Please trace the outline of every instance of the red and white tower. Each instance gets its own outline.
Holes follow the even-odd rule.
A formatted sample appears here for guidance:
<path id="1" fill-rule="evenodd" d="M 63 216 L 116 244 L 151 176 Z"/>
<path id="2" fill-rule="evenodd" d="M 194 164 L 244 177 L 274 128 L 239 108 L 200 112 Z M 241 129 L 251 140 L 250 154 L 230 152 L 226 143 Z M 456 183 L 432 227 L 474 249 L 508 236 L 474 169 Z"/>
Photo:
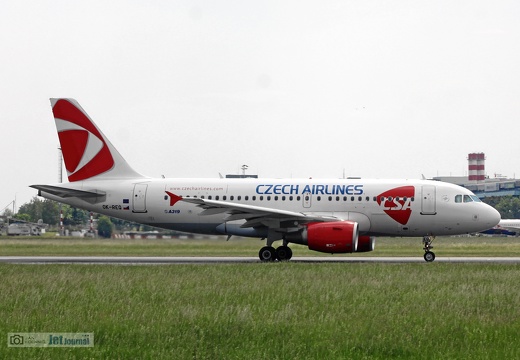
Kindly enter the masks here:
<path id="1" fill-rule="evenodd" d="M 477 181 L 477 182 L 485 180 L 485 153 L 469 153 L 468 156 L 468 180 L 471 181 Z"/>

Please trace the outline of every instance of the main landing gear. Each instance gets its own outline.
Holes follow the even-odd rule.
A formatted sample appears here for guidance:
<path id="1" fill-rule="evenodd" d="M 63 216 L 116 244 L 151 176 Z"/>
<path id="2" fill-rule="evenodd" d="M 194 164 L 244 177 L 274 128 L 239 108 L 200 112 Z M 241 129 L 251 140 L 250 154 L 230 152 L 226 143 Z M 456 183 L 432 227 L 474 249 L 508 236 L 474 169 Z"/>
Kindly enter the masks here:
<path id="1" fill-rule="evenodd" d="M 279 233 L 274 230 L 269 230 L 267 238 L 266 246 L 262 247 L 259 252 L 259 257 L 262 262 L 272 262 L 277 260 L 282 261 L 287 261 L 291 259 L 292 255 L 292 250 L 288 246 L 288 241 Z M 276 249 L 272 246 L 274 242 L 283 239 L 282 245 L 276 248 Z"/>
<path id="2" fill-rule="evenodd" d="M 434 236 L 424 236 L 422 241 L 423 241 L 424 246 L 423 250 L 425 251 L 424 257 L 425 261 L 430 262 L 434 261 L 435 259 L 435 254 L 431 251 L 429 250 L 433 248 L 432 243 L 435 238 Z"/>
<path id="3" fill-rule="evenodd" d="M 291 259 L 292 255 L 292 251 L 287 245 L 282 245 L 275 249 L 274 247 L 270 246 L 266 246 L 261 248 L 259 252 L 259 256 L 260 260 L 266 262 L 278 260 L 281 261 L 286 261 Z"/>

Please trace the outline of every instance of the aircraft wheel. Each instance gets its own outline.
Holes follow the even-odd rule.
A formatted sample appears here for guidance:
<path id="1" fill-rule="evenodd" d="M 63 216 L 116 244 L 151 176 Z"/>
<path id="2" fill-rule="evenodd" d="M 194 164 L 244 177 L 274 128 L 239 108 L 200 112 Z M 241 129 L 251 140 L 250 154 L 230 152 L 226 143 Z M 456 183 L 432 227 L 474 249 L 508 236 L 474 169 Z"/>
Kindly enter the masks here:
<path id="1" fill-rule="evenodd" d="M 262 247 L 259 252 L 259 256 L 260 260 L 266 262 L 275 261 L 276 259 L 276 253 L 275 249 L 271 246 L 264 246 L 266 247 Z"/>
<path id="2" fill-rule="evenodd" d="M 435 255 L 434 253 L 430 251 L 426 251 L 424 255 L 424 257 L 425 261 L 430 262 L 434 261 L 435 259 Z"/>
<path id="3" fill-rule="evenodd" d="M 287 261 L 291 259 L 292 257 L 292 250 L 287 246 L 279 246 L 276 250 L 276 255 L 279 261 Z"/>

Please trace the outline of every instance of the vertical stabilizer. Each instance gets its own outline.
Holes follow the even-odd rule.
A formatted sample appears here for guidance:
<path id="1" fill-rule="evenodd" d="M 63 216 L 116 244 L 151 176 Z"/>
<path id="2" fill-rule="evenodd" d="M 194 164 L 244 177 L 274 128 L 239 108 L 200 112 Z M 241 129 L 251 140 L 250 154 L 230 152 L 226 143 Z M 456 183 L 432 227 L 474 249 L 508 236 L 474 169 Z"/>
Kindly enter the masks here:
<path id="1" fill-rule="evenodd" d="M 51 103 L 68 177 L 70 182 L 86 180 L 91 178 L 104 179 L 142 178 L 143 176 L 133 170 L 86 113 L 76 100 L 64 98 L 52 98 Z"/>

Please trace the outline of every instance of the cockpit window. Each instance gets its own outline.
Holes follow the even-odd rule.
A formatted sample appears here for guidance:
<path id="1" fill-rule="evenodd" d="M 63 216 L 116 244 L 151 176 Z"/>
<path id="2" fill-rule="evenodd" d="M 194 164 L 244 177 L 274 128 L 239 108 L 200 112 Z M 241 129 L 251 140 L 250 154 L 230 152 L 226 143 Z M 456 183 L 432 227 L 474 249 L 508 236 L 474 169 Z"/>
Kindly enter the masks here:
<path id="1" fill-rule="evenodd" d="M 465 202 L 463 203 L 476 202 L 481 202 L 481 200 L 475 195 L 456 195 L 455 198 L 455 203 L 460 203 Z"/>

